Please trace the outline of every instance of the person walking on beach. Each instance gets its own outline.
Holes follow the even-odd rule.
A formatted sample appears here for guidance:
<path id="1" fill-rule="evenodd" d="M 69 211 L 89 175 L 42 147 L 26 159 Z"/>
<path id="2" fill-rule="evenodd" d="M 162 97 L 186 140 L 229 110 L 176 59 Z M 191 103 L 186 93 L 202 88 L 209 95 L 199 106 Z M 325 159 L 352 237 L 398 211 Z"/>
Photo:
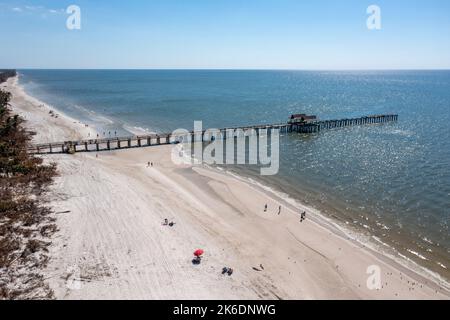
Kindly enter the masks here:
<path id="1" fill-rule="evenodd" d="M 267 212 L 267 208 L 268 208 L 267 204 L 265 204 L 264 211 L 265 212 Z"/>
<path id="2" fill-rule="evenodd" d="M 306 217 L 306 211 L 305 211 L 301 213 L 301 217 L 300 222 L 303 222 L 304 219 L 305 221 Z"/>
<path id="3" fill-rule="evenodd" d="M 278 215 L 282 214 L 281 213 L 281 206 L 279 206 Z"/>

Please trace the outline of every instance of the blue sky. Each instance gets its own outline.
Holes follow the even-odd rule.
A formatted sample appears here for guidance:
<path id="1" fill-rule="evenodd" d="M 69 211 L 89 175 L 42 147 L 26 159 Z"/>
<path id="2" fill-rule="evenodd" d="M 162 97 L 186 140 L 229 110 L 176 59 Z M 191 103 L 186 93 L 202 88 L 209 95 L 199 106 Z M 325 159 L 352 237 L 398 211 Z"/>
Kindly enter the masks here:
<path id="1" fill-rule="evenodd" d="M 120 1 L 112 0 L 29 1 L 21 0 L 0 0 L 0 33 L 3 45 L 0 51 L 0 68 L 208 68 L 259 69 L 450 69 L 450 1 L 446 0 L 347 0 L 343 1 L 333 0 L 141 0 Z M 81 7 L 81 30 L 68 30 L 65 25 L 69 15 L 64 11 L 71 3 Z M 377 4 L 381 8 L 382 30 L 367 30 L 367 6 Z"/>

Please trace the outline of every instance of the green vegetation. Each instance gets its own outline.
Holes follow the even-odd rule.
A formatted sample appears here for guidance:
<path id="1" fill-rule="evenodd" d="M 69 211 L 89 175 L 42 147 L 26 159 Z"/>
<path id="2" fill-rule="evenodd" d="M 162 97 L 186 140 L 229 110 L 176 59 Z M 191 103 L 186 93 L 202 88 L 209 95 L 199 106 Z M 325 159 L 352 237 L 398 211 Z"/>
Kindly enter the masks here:
<path id="1" fill-rule="evenodd" d="M 56 174 L 56 168 L 54 164 L 43 164 L 43 160 L 32 156 L 27 153 L 27 147 L 31 138 L 31 133 L 25 130 L 22 125 L 23 121 L 19 116 L 11 114 L 8 104 L 11 98 L 10 93 L 0 90 L 0 299 L 21 299 L 52 298 L 53 294 L 50 288 L 45 284 L 41 271 L 48 261 L 47 248 L 50 243 L 50 238 L 56 229 L 50 209 L 44 205 L 42 199 Z"/>
<path id="2" fill-rule="evenodd" d="M 0 83 L 5 82 L 8 78 L 16 76 L 17 73 L 16 70 L 0 70 Z"/>

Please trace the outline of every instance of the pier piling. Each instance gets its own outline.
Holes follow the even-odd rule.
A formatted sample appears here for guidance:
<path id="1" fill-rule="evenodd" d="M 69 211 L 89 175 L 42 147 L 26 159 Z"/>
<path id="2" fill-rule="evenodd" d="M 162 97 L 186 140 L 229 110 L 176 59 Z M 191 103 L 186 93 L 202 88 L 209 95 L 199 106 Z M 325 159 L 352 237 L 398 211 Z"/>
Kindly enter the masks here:
<path id="1" fill-rule="evenodd" d="M 126 148 L 139 147 L 175 143 L 184 140 L 185 137 L 174 136 L 170 134 L 153 134 L 146 136 L 124 137 L 119 137 L 91 140 L 76 141 L 57 143 L 56 142 L 32 145 L 29 147 L 28 151 L 33 154 L 64 153 L 87 152 L 92 151 L 88 146 L 95 145 L 95 151 L 105 151 L 113 149 L 111 143 L 115 143 L 116 149 L 121 149 L 125 148 L 121 142 L 126 142 Z M 332 120 L 317 120 L 308 122 L 286 123 L 263 125 L 259 125 L 220 129 L 220 135 L 223 140 L 234 138 L 234 135 L 227 136 L 231 130 L 241 130 L 245 131 L 245 135 L 254 135 L 259 136 L 264 129 L 265 134 L 270 134 L 271 129 L 278 129 L 282 132 L 295 132 L 305 134 L 311 134 L 318 133 L 324 130 L 370 124 L 377 124 L 398 121 L 398 114 L 389 114 L 387 115 L 377 115 L 355 118 Z M 202 132 L 190 132 L 186 137 L 190 137 L 192 142 L 198 140 L 203 142 L 205 130 Z M 76 146 L 85 146 L 78 149 Z M 141 142 L 146 140 L 146 145 Z M 164 143 L 160 140 L 164 138 Z M 153 144 L 152 140 L 157 141 Z"/>

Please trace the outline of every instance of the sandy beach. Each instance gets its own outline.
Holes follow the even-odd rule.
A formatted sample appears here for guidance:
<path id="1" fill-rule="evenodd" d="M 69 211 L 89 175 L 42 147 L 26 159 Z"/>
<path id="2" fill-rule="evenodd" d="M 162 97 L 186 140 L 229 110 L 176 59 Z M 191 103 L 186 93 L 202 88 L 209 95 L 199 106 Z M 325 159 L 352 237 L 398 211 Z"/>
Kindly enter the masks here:
<path id="1" fill-rule="evenodd" d="M 172 145 L 97 153 L 80 153 L 73 155 L 48 155 L 44 159 L 57 163 L 60 176 L 56 180 L 48 197 L 54 210 L 59 230 L 53 239 L 50 249 L 51 262 L 44 274 L 57 299 L 449 299 L 450 295 L 435 279 L 415 272 L 353 240 L 308 208 L 306 221 L 300 222 L 299 210 L 275 195 L 245 181 L 213 169 L 201 166 L 176 166 L 171 160 Z M 3 89 L 12 92 L 12 110 L 24 117 L 29 128 L 37 133 L 35 142 L 64 141 L 85 138 L 96 131 L 54 109 L 55 116 L 49 113 L 52 108 L 26 94 L 15 78 L 2 85 Z M 367 284 L 370 266 L 377 266 L 381 272 L 381 289 L 369 289 Z M 200 266 L 192 264 L 193 252 L 199 248 L 206 250 Z M 234 271 L 231 276 L 221 274 L 223 267 L 231 267 Z M 161 225 L 165 218 L 175 223 L 173 227 Z M 264 204 L 268 204 L 268 210 L 264 213 Z"/>

